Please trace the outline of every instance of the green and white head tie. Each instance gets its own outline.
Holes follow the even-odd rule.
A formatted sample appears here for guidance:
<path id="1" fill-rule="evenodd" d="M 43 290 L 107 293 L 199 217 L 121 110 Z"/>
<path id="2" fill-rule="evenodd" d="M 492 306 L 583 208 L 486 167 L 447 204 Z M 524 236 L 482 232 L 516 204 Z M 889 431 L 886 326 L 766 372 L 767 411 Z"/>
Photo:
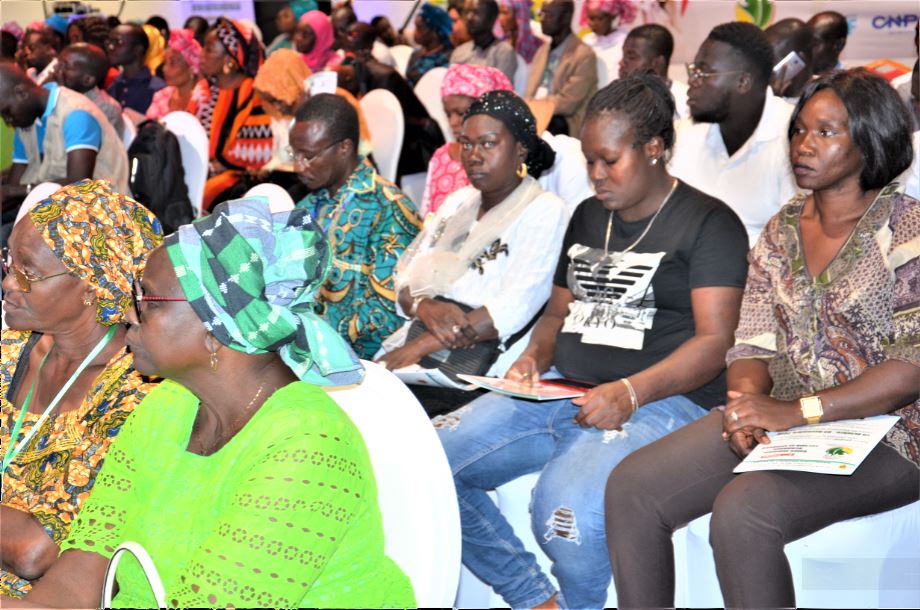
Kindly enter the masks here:
<path id="1" fill-rule="evenodd" d="M 350 346 L 314 310 L 315 297 L 324 281 L 331 257 L 325 237 L 305 209 L 271 213 L 266 197 L 252 197 L 226 202 L 216 207 L 212 214 L 180 228 L 165 240 L 166 248 L 183 291 L 204 325 L 222 344 L 239 351 L 252 354 L 276 351 L 301 380 L 320 385 L 347 385 L 361 382 L 365 371 Z"/>

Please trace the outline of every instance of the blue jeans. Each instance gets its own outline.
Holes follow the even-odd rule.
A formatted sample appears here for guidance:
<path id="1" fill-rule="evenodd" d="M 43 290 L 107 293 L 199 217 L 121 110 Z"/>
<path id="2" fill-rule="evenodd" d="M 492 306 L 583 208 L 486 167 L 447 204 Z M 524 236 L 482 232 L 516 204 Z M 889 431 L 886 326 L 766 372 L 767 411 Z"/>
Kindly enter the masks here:
<path id="1" fill-rule="evenodd" d="M 572 421 L 579 409 L 568 399 L 538 403 L 490 393 L 453 412 L 434 420 L 451 466 L 459 501 L 462 529 L 462 561 L 476 576 L 493 587 L 512 608 L 532 607 L 550 598 L 556 590 L 486 492 L 523 475 L 542 470 L 531 501 L 531 527 L 536 538 L 553 563 L 552 571 L 560 586 L 559 604 L 571 608 L 604 608 L 611 572 L 605 537 L 604 494 L 606 480 L 616 465 L 632 452 L 705 415 L 707 411 L 683 396 L 674 396 L 642 406 L 623 427 L 622 432 L 583 428 Z"/>

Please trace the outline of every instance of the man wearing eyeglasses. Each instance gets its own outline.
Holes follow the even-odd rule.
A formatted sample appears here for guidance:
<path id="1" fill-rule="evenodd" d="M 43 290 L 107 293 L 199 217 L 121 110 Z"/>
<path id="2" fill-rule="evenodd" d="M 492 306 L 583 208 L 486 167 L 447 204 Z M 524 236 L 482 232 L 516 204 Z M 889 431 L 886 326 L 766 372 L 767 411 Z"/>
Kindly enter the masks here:
<path id="1" fill-rule="evenodd" d="M 394 280 L 396 262 L 421 229 L 421 222 L 415 206 L 395 185 L 378 174 L 366 158 L 358 154 L 359 129 L 357 113 L 345 98 L 331 94 L 313 95 L 298 111 L 290 135 L 290 152 L 295 171 L 311 193 L 296 205 L 310 210 L 313 218 L 326 234 L 332 254 L 332 267 L 317 299 L 317 311 L 353 348 L 359 357 L 369 359 L 378 351 L 383 340 L 403 325 L 396 311 Z"/>
<path id="2" fill-rule="evenodd" d="M 745 225 L 752 246 L 771 216 L 795 194 L 796 188 L 789 161 L 787 132 L 793 107 L 772 93 L 769 88 L 773 65 L 773 50 L 765 34 L 753 24 L 733 22 L 716 26 L 698 50 L 694 62 L 688 65 L 688 104 L 691 117 L 678 123 L 676 142 L 670 168 L 672 175 L 703 191 L 724 201 L 737 213 Z"/>

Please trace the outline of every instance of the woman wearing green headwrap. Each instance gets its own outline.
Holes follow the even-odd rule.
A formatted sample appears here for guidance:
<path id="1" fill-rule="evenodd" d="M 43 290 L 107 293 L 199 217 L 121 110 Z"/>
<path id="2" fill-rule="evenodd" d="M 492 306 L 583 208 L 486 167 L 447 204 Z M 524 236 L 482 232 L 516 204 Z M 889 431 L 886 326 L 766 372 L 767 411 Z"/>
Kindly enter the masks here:
<path id="1" fill-rule="evenodd" d="M 349 419 L 318 385 L 350 384 L 360 381 L 364 369 L 334 330 L 312 313 L 312 303 L 331 259 L 325 239 L 304 209 L 271 215 L 265 200 L 245 199 L 219 205 L 211 216 L 182 227 L 151 254 L 127 338 L 140 371 L 169 378 L 150 394 L 125 425 L 95 491 L 62 547 L 61 557 L 24 601 L 47 607 L 88 607 L 98 603 L 106 562 L 113 549 L 126 539 L 141 543 L 151 555 L 164 584 L 167 603 L 180 607 L 414 607 L 414 597 L 408 579 L 384 553 L 382 526 L 373 473 L 361 435 Z M 153 607 L 154 600 L 139 566 L 130 563 L 118 569 L 119 592 L 112 603 L 117 607 Z"/>

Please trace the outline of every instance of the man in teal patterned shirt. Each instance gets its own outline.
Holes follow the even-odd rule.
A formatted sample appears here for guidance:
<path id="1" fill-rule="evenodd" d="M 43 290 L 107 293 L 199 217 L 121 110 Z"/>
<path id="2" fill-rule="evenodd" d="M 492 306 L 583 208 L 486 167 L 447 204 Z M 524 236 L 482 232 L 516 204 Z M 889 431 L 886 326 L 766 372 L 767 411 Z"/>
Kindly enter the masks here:
<path id="1" fill-rule="evenodd" d="M 394 184 L 379 175 L 368 161 L 358 154 L 359 126 L 356 110 L 343 98 L 329 93 L 311 97 L 297 112 L 295 124 L 290 133 L 290 147 L 295 169 L 311 193 L 296 205 L 309 209 L 314 219 L 326 234 L 333 256 L 333 265 L 317 300 L 318 312 L 352 345 L 359 357 L 369 359 L 377 352 L 382 341 L 401 326 L 395 303 L 394 278 L 396 262 L 421 229 L 421 222 L 415 206 Z"/>

